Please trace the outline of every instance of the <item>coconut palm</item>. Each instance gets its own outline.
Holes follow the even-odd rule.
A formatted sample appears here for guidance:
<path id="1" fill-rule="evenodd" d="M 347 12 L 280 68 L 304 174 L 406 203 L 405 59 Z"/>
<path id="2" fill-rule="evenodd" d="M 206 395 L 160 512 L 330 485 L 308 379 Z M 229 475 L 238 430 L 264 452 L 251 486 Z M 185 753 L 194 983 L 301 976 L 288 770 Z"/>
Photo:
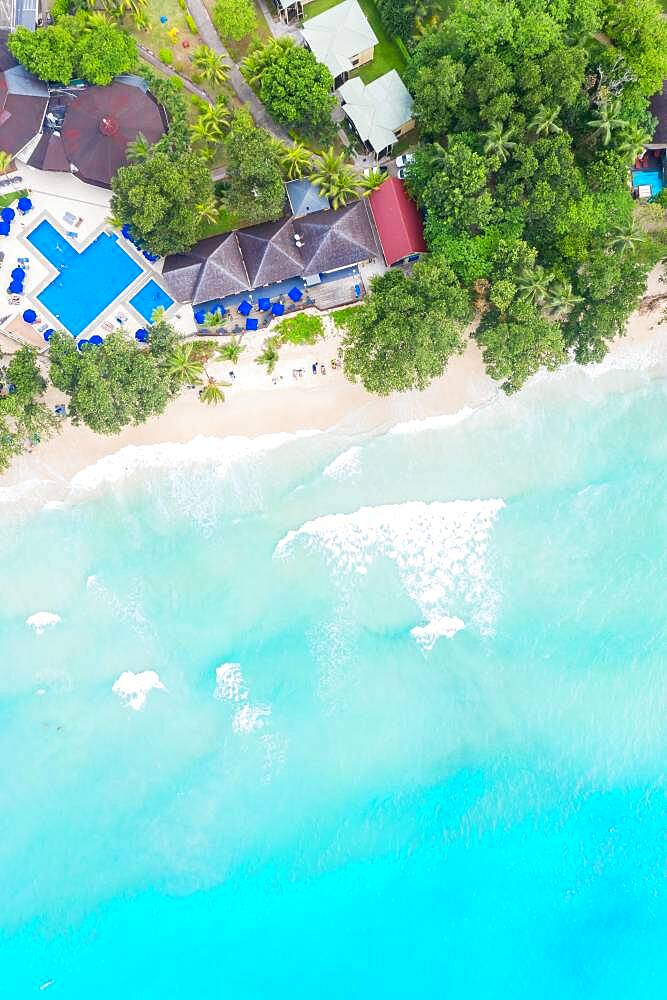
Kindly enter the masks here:
<path id="1" fill-rule="evenodd" d="M 276 336 L 272 336 L 265 341 L 261 352 L 256 359 L 258 364 L 266 365 L 267 373 L 272 374 L 279 359 L 279 350 L 278 352 L 279 338 Z"/>
<path id="2" fill-rule="evenodd" d="M 119 0 L 116 8 L 121 15 L 127 13 L 134 17 L 144 9 L 147 4 L 147 0 Z"/>
<path id="3" fill-rule="evenodd" d="M 359 193 L 359 181 L 358 176 L 346 162 L 344 153 L 336 154 L 332 146 L 318 155 L 314 170 L 310 177 L 311 182 L 317 186 L 321 194 L 331 202 L 331 206 L 335 209 L 346 203 L 349 199 Z"/>
<path id="4" fill-rule="evenodd" d="M 207 105 L 201 109 L 197 121 L 201 123 L 207 130 L 211 137 L 218 136 L 222 137 L 222 133 L 229 123 L 230 119 L 230 114 L 228 109 L 223 101 L 217 101 L 215 104 Z"/>
<path id="5" fill-rule="evenodd" d="M 228 73 L 228 68 L 223 56 L 217 54 L 213 49 L 206 45 L 200 45 L 193 54 L 192 60 L 204 79 L 214 84 L 222 84 L 227 79 Z"/>
<path id="6" fill-rule="evenodd" d="M 219 308 L 206 313 L 204 320 L 205 327 L 209 329 L 218 329 L 224 322 L 224 317 L 222 312 Z"/>
<path id="7" fill-rule="evenodd" d="M 139 132 L 134 140 L 130 141 L 127 145 L 126 150 L 127 159 L 133 162 L 142 162 L 146 160 L 150 152 L 151 144 L 143 134 Z"/>
<path id="8" fill-rule="evenodd" d="M 177 345 L 168 360 L 168 371 L 171 376 L 182 383 L 195 383 L 199 382 L 204 369 L 202 362 L 193 355 L 194 344 L 190 342 Z"/>
<path id="9" fill-rule="evenodd" d="M 483 148 L 485 153 L 496 157 L 501 163 L 505 163 L 509 158 L 513 150 L 517 147 L 517 143 L 511 140 L 514 133 L 514 129 L 505 130 L 503 124 L 495 122 L 491 125 L 489 129 L 481 134 L 486 141 Z"/>
<path id="10" fill-rule="evenodd" d="M 530 303 L 534 305 L 542 305 L 548 296 L 551 277 L 542 266 L 536 265 L 532 269 L 524 271 L 517 281 L 517 297 L 522 301 Z"/>
<path id="11" fill-rule="evenodd" d="M 95 28 L 108 26 L 110 24 L 114 21 L 108 12 L 101 10 L 94 10 L 89 13 L 87 19 L 88 27 L 92 29 Z"/>
<path id="12" fill-rule="evenodd" d="M 219 349 L 219 358 L 222 360 L 228 361 L 236 365 L 239 361 L 241 353 L 245 350 L 245 346 L 241 345 L 237 337 L 233 337 Z"/>
<path id="13" fill-rule="evenodd" d="M 574 294 L 571 283 L 567 281 L 561 281 L 555 280 L 549 285 L 544 304 L 545 312 L 550 319 L 558 321 L 565 320 L 573 310 L 575 306 L 583 302 L 582 298 Z"/>
<path id="14" fill-rule="evenodd" d="M 284 51 L 294 46 L 294 40 L 289 36 L 283 36 L 271 39 L 251 51 L 242 62 L 240 68 L 245 79 L 252 84 L 258 83 L 267 67 Z"/>
<path id="15" fill-rule="evenodd" d="M 594 138 L 600 138 L 604 146 L 610 145 L 613 132 L 628 128 L 628 123 L 625 119 L 621 118 L 620 101 L 617 99 L 603 102 L 597 112 L 597 116 L 586 123 L 593 128 L 591 135 Z"/>
<path id="16" fill-rule="evenodd" d="M 150 20 L 146 12 L 142 10 L 132 15 L 132 19 L 136 30 L 140 32 L 145 32 L 149 30 L 150 26 Z"/>
<path id="17" fill-rule="evenodd" d="M 634 226 L 627 229 L 620 227 L 614 227 L 610 233 L 607 242 L 607 249 L 609 253 L 617 253 L 622 256 L 628 253 L 632 253 L 639 249 L 647 240 L 646 234 Z"/>
<path id="18" fill-rule="evenodd" d="M 219 214 L 219 206 L 214 198 L 211 198 L 205 202 L 195 205 L 195 212 L 200 222 L 205 223 L 214 223 L 218 220 Z"/>
<path id="19" fill-rule="evenodd" d="M 200 400 L 208 405 L 217 405 L 225 402 L 225 396 L 222 390 L 222 386 L 228 387 L 229 383 L 222 383 L 215 379 L 209 376 L 204 386 L 199 393 Z"/>
<path id="20" fill-rule="evenodd" d="M 379 169 L 372 169 L 369 173 L 361 176 L 359 183 L 364 196 L 368 196 L 375 190 L 380 187 L 386 178 L 386 175 L 382 173 Z"/>
<path id="21" fill-rule="evenodd" d="M 541 106 L 540 107 L 529 126 L 530 130 L 534 133 L 536 137 L 559 134 L 563 132 L 563 128 L 558 123 L 558 118 L 562 107 L 559 105 L 551 109 Z"/>
<path id="22" fill-rule="evenodd" d="M 301 179 L 311 169 L 313 160 L 313 155 L 302 142 L 296 142 L 291 146 L 281 143 L 279 145 L 279 154 L 280 164 L 288 180 Z"/>
<path id="23" fill-rule="evenodd" d="M 4 151 L 0 151 L 0 173 L 6 173 L 10 169 L 13 159 L 12 154 L 8 152 Z"/>
<path id="24" fill-rule="evenodd" d="M 628 161 L 632 163 L 643 153 L 647 144 L 651 142 L 652 137 L 640 127 L 634 126 L 621 134 L 618 149 L 619 153 L 627 157 Z"/>

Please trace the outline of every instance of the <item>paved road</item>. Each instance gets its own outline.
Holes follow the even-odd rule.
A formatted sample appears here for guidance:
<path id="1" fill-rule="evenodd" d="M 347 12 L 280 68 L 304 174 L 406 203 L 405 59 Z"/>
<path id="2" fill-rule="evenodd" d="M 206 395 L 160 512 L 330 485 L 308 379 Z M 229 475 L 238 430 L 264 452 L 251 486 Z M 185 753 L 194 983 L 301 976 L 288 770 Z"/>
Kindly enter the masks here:
<path id="1" fill-rule="evenodd" d="M 217 53 L 222 56 L 229 70 L 229 83 L 239 99 L 251 112 L 256 124 L 262 126 L 277 138 L 291 145 L 292 141 L 285 130 L 273 121 L 266 109 L 243 78 L 239 69 L 222 43 L 208 13 L 203 0 L 188 0 L 188 8 L 197 25 L 198 30 L 203 42 Z"/>

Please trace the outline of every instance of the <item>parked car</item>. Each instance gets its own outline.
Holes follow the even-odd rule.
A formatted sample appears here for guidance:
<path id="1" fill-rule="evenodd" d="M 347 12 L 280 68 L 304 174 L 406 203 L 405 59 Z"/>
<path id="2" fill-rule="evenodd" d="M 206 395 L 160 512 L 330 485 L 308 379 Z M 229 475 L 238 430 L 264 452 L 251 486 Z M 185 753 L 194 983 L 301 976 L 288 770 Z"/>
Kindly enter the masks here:
<path id="1" fill-rule="evenodd" d="M 388 167 L 385 165 L 376 165 L 378 166 L 365 168 L 363 171 L 363 176 L 367 177 L 376 171 L 378 171 L 383 175 L 388 173 Z"/>
<path id="2" fill-rule="evenodd" d="M 406 153 L 398 156 L 395 161 L 396 167 L 400 170 L 405 169 L 406 166 L 414 161 L 414 153 Z"/>

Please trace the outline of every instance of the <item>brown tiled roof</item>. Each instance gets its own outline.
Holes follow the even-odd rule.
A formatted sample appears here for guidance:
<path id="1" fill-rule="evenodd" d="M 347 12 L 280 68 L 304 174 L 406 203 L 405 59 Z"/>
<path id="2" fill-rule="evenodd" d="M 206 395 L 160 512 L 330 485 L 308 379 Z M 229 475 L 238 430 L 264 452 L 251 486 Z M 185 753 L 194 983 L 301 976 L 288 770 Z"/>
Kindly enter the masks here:
<path id="1" fill-rule="evenodd" d="M 14 61 L 4 45 L 0 44 L 0 65 L 6 67 L 0 71 L 0 149 L 12 153 L 17 153 L 39 133 L 48 101 L 48 89 L 45 84 L 35 79 Z"/>
<path id="2" fill-rule="evenodd" d="M 300 252 L 296 244 L 291 216 L 284 219 L 247 228 L 238 231 L 238 241 L 252 287 L 257 288 L 272 283 L 295 277 L 302 273 L 303 264 Z"/>
<path id="3" fill-rule="evenodd" d="M 167 256 L 164 264 L 163 276 L 172 295 L 180 301 L 190 301 L 195 305 L 243 291 L 251 287 L 238 244 L 236 233 L 232 232 L 202 240 L 187 253 Z"/>
<path id="4" fill-rule="evenodd" d="M 380 252 L 373 224 L 371 220 L 366 200 L 359 200 L 332 211 L 321 211 L 295 221 L 294 226 L 302 241 L 303 275 L 311 275 L 349 266 L 379 256 Z"/>
<path id="5" fill-rule="evenodd" d="M 652 114 L 658 121 L 652 141 L 653 144 L 667 144 L 667 80 L 663 82 L 662 91 L 651 98 L 650 105 L 650 109 Z"/>
<path id="6" fill-rule="evenodd" d="M 28 160 L 29 165 L 44 170 L 69 172 L 70 166 L 61 138 L 50 132 L 44 132 Z"/>

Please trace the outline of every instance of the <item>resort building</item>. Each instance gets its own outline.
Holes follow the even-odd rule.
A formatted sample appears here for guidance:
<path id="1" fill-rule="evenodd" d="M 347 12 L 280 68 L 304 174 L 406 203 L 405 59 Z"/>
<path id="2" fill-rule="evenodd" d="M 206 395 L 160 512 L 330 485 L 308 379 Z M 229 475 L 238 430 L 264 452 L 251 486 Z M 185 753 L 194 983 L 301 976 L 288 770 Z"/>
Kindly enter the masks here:
<path id="1" fill-rule="evenodd" d="M 330 202 L 325 196 L 321 195 L 318 188 L 307 179 L 290 180 L 286 185 L 286 190 L 293 217 L 297 218 L 315 212 L 330 209 Z"/>
<path id="2" fill-rule="evenodd" d="M 412 98 L 396 70 L 392 70 L 367 85 L 357 76 L 342 84 L 338 89 L 344 111 L 367 149 L 372 150 L 378 158 L 389 153 L 396 142 L 414 127 Z"/>
<path id="3" fill-rule="evenodd" d="M 667 81 L 664 81 L 662 91 L 652 97 L 650 104 L 652 114 L 657 121 L 656 128 L 651 142 L 647 144 L 645 152 L 637 159 L 632 170 L 632 186 L 633 196 L 639 199 L 650 199 L 656 197 L 662 190 L 667 179 Z"/>
<path id="4" fill-rule="evenodd" d="M 275 6 L 279 17 L 286 23 L 303 17 L 305 5 L 311 0 L 274 0 Z"/>
<path id="5" fill-rule="evenodd" d="M 374 48 L 378 40 L 357 0 L 342 0 L 344 1 L 305 22 L 302 32 L 306 44 L 319 62 L 327 66 L 333 77 L 335 87 L 346 81 L 353 70 L 373 60 Z"/>
<path id="6" fill-rule="evenodd" d="M 202 240 L 187 253 L 170 255 L 164 260 L 163 277 L 173 297 L 179 302 L 190 302 L 196 306 L 214 299 L 244 292 L 250 284 L 244 261 L 240 251 L 236 232 L 231 232 Z"/>
<path id="7" fill-rule="evenodd" d="M 0 30 L 9 32 L 18 27 L 25 27 L 33 31 L 40 21 L 39 0 L 0 0 Z"/>
<path id="8" fill-rule="evenodd" d="M 375 223 L 386 264 L 390 266 L 418 259 L 427 249 L 424 238 L 422 219 L 416 205 L 408 196 L 402 181 L 395 177 L 389 177 L 379 188 L 372 192 L 369 198 L 372 215 Z"/>
<path id="9" fill-rule="evenodd" d="M 34 77 L 18 64 L 7 48 L 7 32 L 0 35 L 0 149 L 15 155 L 19 154 L 41 129 L 49 98 L 48 86 Z"/>

